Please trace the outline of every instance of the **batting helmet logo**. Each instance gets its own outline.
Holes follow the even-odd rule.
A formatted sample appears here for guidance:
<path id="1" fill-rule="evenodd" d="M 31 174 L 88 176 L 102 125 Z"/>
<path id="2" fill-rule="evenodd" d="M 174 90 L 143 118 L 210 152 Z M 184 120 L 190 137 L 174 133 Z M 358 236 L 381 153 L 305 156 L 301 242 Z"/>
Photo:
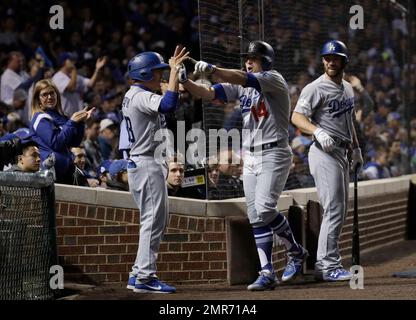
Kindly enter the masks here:
<path id="1" fill-rule="evenodd" d="M 338 55 L 343 57 L 346 64 L 349 60 L 348 57 L 348 51 L 346 46 L 343 42 L 336 40 L 331 40 L 333 41 L 326 42 L 323 47 L 321 51 L 321 56 L 330 55 Z"/>
<path id="2" fill-rule="evenodd" d="M 254 42 L 250 42 L 247 53 L 243 53 L 242 56 L 246 58 L 249 57 L 259 57 L 261 60 L 263 70 L 266 71 L 272 69 L 274 60 L 275 58 L 275 54 L 273 49 L 270 44 L 267 43 L 263 41 L 252 41 Z"/>
<path id="3" fill-rule="evenodd" d="M 131 59 L 128 65 L 128 73 L 130 78 L 134 80 L 144 81 L 148 81 L 152 80 L 153 76 L 152 71 L 156 69 L 168 68 L 170 66 L 164 62 L 163 57 L 159 54 L 155 52 L 144 52 L 137 55 Z"/>

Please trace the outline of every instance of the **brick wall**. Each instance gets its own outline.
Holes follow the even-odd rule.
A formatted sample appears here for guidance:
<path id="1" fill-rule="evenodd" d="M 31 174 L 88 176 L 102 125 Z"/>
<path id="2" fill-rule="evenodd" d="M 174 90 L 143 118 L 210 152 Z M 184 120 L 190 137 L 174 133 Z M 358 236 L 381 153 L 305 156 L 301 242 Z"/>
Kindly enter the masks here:
<path id="1" fill-rule="evenodd" d="M 139 235 L 138 211 L 134 210 L 77 204 L 58 201 L 56 205 L 57 219 L 57 241 L 60 264 L 64 267 L 66 279 L 95 283 L 100 282 L 115 282 L 127 280 L 128 274 L 135 259 L 138 245 Z M 167 281 L 191 283 L 225 281 L 227 272 L 225 225 L 224 218 L 193 217 L 171 214 L 167 230 L 161 246 L 158 261 L 158 274 L 160 278 Z"/>

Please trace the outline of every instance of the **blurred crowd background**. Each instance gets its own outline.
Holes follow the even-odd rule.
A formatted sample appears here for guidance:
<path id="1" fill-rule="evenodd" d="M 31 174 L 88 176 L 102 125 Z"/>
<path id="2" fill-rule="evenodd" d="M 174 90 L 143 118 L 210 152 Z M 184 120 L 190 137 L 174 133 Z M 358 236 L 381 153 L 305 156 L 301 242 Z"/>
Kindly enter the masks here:
<path id="1" fill-rule="evenodd" d="M 52 30 L 49 25 L 49 9 L 54 3 L 47 1 L 4 0 L 0 4 L 0 51 L 1 73 L 0 104 L 0 137 L 29 127 L 31 113 L 31 99 L 35 82 L 50 77 L 60 91 L 64 110 L 69 117 L 87 104 L 96 108 L 93 118 L 86 122 L 85 137 L 80 146 L 71 150 L 79 174 L 74 176 L 74 184 L 128 190 L 126 164 L 118 147 L 122 116 L 120 111 L 123 96 L 129 87 L 126 64 L 135 55 L 144 51 L 158 51 L 168 60 L 178 43 L 186 46 L 194 58 L 200 58 L 200 43 L 198 2 L 193 0 L 165 1 L 116 0 L 112 1 L 58 2 L 64 9 L 64 30 Z M 277 58 L 275 66 L 288 82 L 293 108 L 303 87 L 323 73 L 319 53 L 323 41 L 336 38 L 345 42 L 349 48 L 350 62 L 346 70 L 346 80 L 353 85 L 356 95 L 356 126 L 365 161 L 360 179 L 378 179 L 416 172 L 416 41 L 407 41 L 409 34 L 416 36 L 416 23 L 413 18 L 405 25 L 398 10 L 391 7 L 387 1 L 359 1 L 365 10 L 365 30 L 353 32 L 348 28 L 348 20 L 341 18 L 342 4 L 321 5 L 322 10 L 315 10 L 309 1 L 265 0 L 268 15 L 266 21 L 267 39 L 275 49 Z M 199 166 L 189 166 L 180 155 L 172 158 L 169 167 L 169 195 L 215 199 L 244 196 L 242 189 L 242 161 L 219 165 L 217 159 L 238 157 L 238 151 L 222 151 L 217 157 L 207 159 Z M 167 117 L 168 128 L 176 134 L 176 121 L 185 121 L 186 128 L 221 129 L 241 128 L 239 101 L 225 105 L 213 101 L 202 110 L 202 103 L 182 91 L 179 109 Z M 201 12 L 210 17 L 205 38 L 222 53 L 240 51 L 240 42 L 235 34 L 229 36 L 229 22 L 233 15 L 220 0 L 211 2 L 209 7 L 218 9 L 212 12 L 200 5 Z M 307 154 L 312 140 L 291 126 L 289 132 L 294 158 L 286 189 L 310 187 L 315 184 L 309 173 Z M 76 88 L 69 94 L 65 90 L 67 83 L 62 74 L 77 74 Z M 227 57 L 223 55 L 207 62 L 227 66 Z M 244 7 L 246 18 L 253 9 L 249 4 Z M 251 25 L 259 24 L 254 17 Z M 251 31 L 249 22 L 246 33 Z"/>

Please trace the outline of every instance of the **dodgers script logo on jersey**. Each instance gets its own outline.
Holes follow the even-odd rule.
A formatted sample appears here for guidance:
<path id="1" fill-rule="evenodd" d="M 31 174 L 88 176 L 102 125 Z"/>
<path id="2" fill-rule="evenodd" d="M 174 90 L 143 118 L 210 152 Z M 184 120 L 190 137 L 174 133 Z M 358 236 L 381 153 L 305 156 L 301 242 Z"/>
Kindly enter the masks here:
<path id="1" fill-rule="evenodd" d="M 343 114 L 348 112 L 350 114 L 354 107 L 354 99 L 353 97 L 351 98 L 345 99 L 341 101 L 334 99 L 329 102 L 329 114 L 331 114 L 333 118 L 337 118 L 341 116 Z"/>

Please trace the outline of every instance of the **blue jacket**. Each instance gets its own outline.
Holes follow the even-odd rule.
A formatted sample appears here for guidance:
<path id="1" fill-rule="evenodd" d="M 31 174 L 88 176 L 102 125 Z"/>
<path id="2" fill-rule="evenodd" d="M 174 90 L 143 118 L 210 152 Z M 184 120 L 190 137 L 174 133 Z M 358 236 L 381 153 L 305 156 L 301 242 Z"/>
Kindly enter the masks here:
<path id="1" fill-rule="evenodd" d="M 30 124 L 30 133 L 32 140 L 37 142 L 40 151 L 42 163 L 51 153 L 55 153 L 55 166 L 57 182 L 71 181 L 74 168 L 70 148 L 79 146 L 81 143 L 84 135 L 85 127 L 84 122 L 78 123 L 73 121 L 53 110 L 47 110 L 49 111 L 35 113 Z"/>

